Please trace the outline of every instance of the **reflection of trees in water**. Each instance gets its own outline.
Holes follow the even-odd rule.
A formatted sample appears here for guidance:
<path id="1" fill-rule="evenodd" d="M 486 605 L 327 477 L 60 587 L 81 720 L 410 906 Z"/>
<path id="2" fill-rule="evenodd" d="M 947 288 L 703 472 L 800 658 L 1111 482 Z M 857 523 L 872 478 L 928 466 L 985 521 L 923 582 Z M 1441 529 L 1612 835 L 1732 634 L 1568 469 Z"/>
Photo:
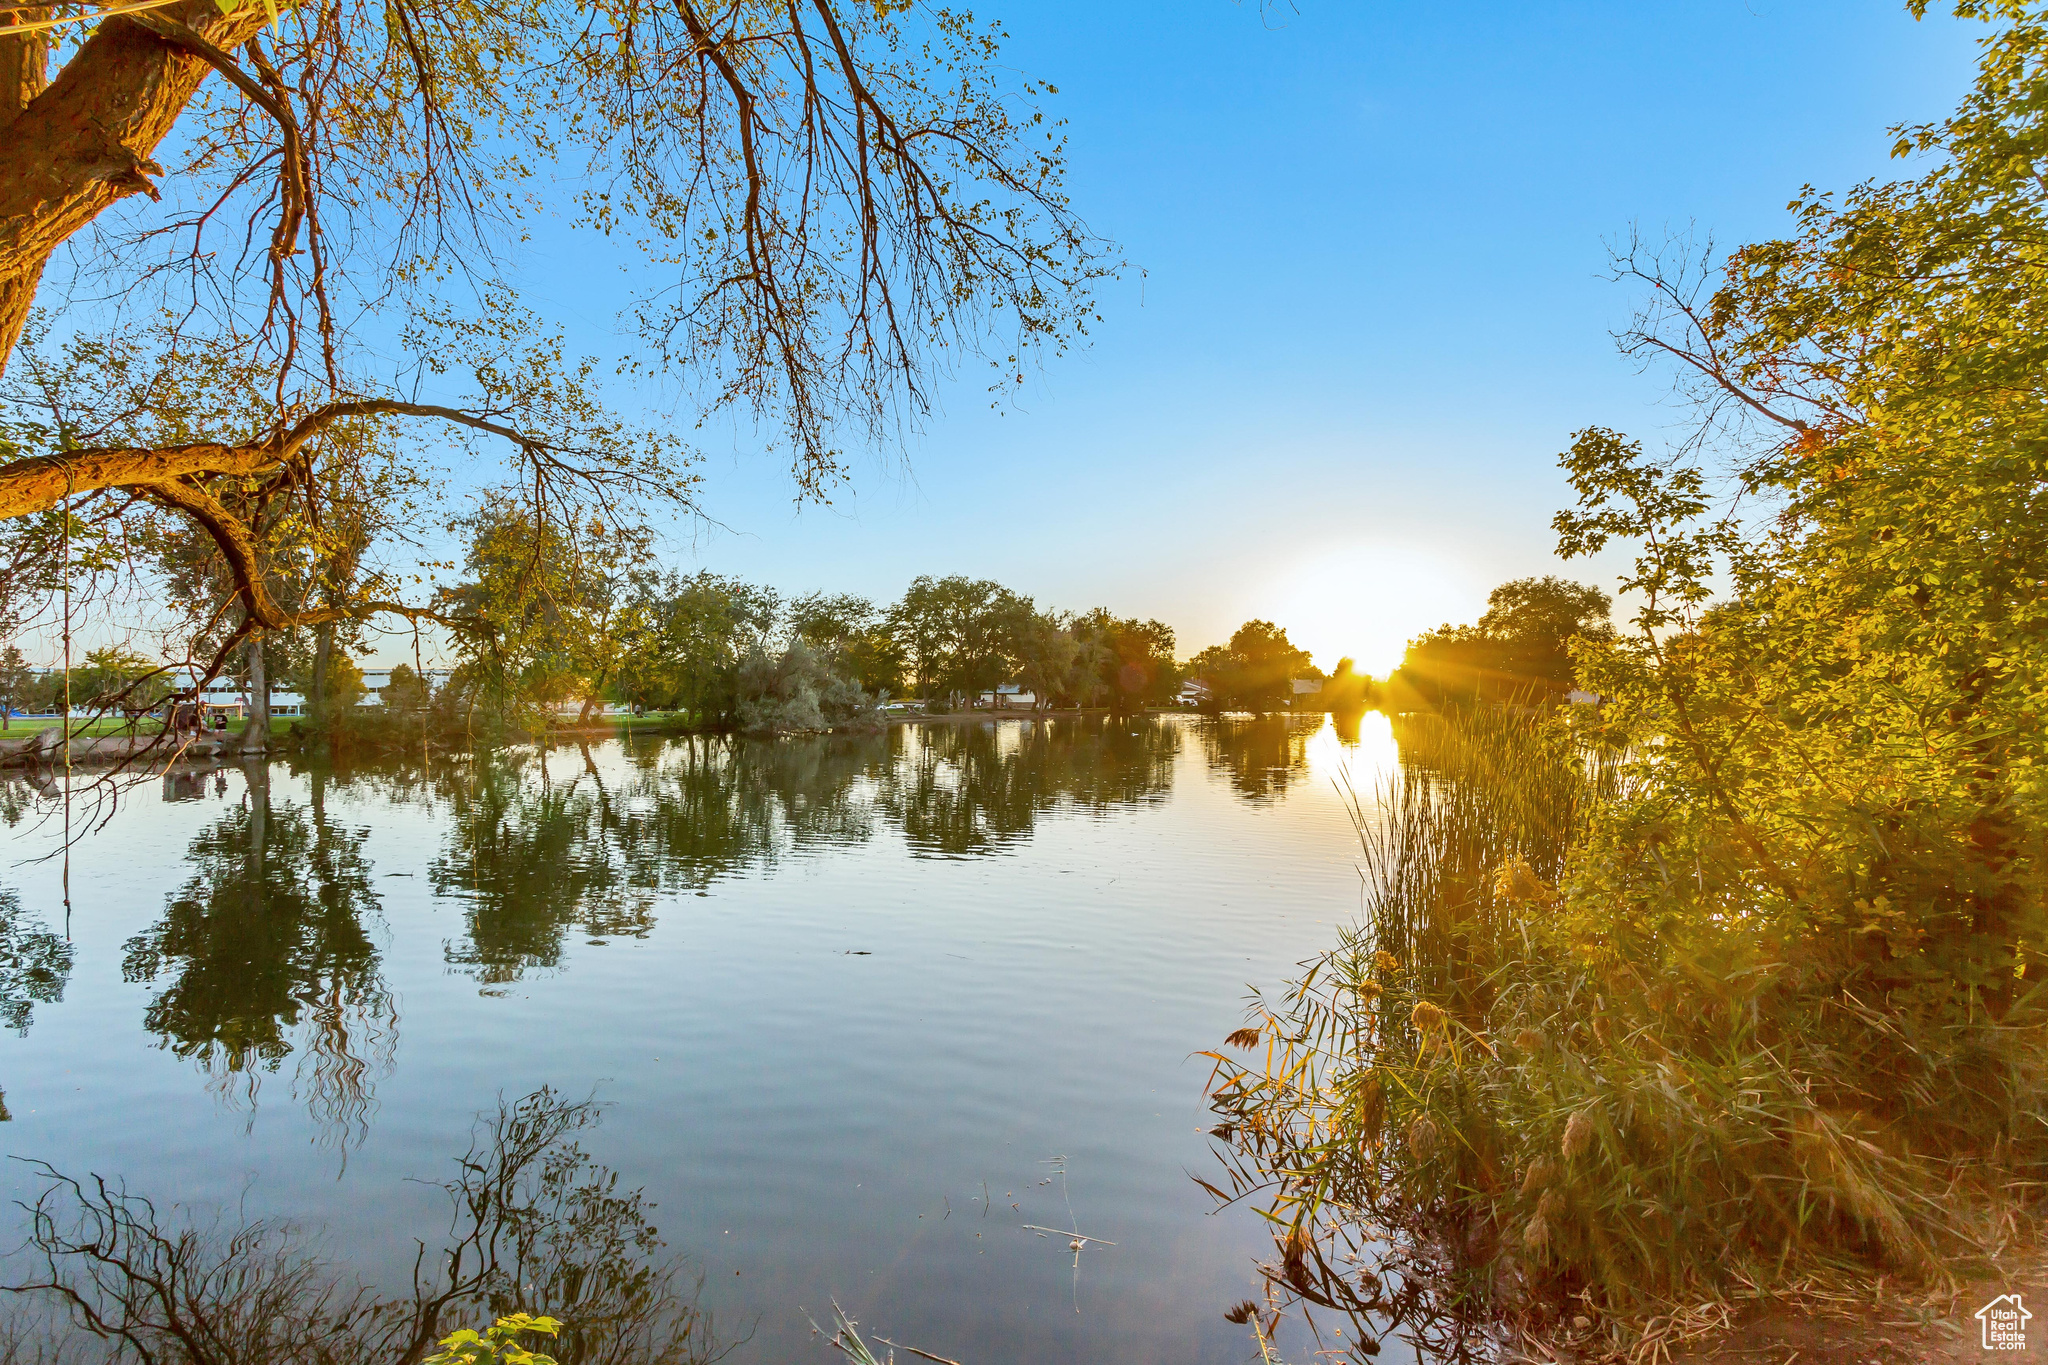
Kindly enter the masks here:
<path id="1" fill-rule="evenodd" d="M 709 1365 L 737 1345 L 719 1346 L 695 1292 L 702 1284 L 681 1257 L 667 1254 L 642 1193 L 588 1158 L 577 1138 L 600 1118 L 594 1102 L 568 1103 L 545 1088 L 480 1122 L 447 1190 L 453 1217 L 446 1241 L 431 1255 L 422 1244 L 409 1295 L 388 1298 L 342 1276 L 297 1227 L 279 1222 L 165 1225 L 154 1204 L 98 1177 L 75 1181 L 44 1165 L 44 1193 L 31 1205 L 26 1277 L 5 1285 L 68 1317 L 72 1330 L 152 1359 L 263 1365 L 277 1361 L 420 1361 L 448 1331 L 518 1312 L 553 1315 L 567 1325 L 546 1351 L 565 1365 Z M 62 1338 L 47 1321 L 49 1341 L 32 1340 L 33 1326 L 15 1328 L 17 1356 L 42 1359 Z"/>
<path id="2" fill-rule="evenodd" d="M 261 1073 L 277 1071 L 296 1046 L 305 1049 L 295 1080 L 315 1120 L 332 1141 L 361 1137 L 372 1102 L 373 1072 L 388 1066 L 396 1035 L 396 1013 L 364 921 L 378 910 L 360 833 L 344 829 L 325 814 L 325 778 L 314 776 L 310 806 L 272 802 L 267 765 L 251 764 L 246 799 L 198 833 L 186 855 L 197 870 L 170 898 L 161 919 L 125 944 L 124 979 L 135 983 L 169 979 L 145 1011 L 144 1024 L 175 1054 L 196 1059 L 230 1102 L 253 1102 Z"/>
<path id="3" fill-rule="evenodd" d="M 1173 762 L 1180 745 L 1180 729 L 1171 723 L 1077 720 L 1008 727 L 990 725 L 910 727 L 896 732 L 897 753 L 880 791 L 880 802 L 917 852 L 959 856 L 996 851 L 1030 836 L 1040 815 L 1062 804 L 1097 810 L 1162 801 L 1170 790 Z"/>
<path id="4" fill-rule="evenodd" d="M 447 949 L 449 962 L 474 969 L 481 980 L 497 982 L 513 979 L 525 968 L 556 965 L 566 931 L 576 925 L 589 935 L 642 936 L 653 922 L 644 898 L 632 896 L 605 848 L 606 797 L 602 787 L 577 778 L 557 783 L 546 775 L 545 761 L 528 752 L 477 756 L 472 768 L 473 782 L 448 794 L 452 830 L 448 846 L 429 868 L 434 892 L 465 902 L 466 940 Z"/>
<path id="5" fill-rule="evenodd" d="M 1336 738 L 1340 744 L 1347 746 L 1358 745 L 1361 741 L 1361 727 L 1367 708 L 1359 707 L 1332 708 L 1330 716 Z"/>
<path id="6" fill-rule="evenodd" d="M 1201 732 L 1205 758 L 1211 770 L 1226 775 L 1234 791 L 1255 804 L 1283 796 L 1291 786 L 1308 775 L 1307 743 L 1321 728 L 1325 717 L 1318 714 L 1306 716 L 1264 716 L 1253 719 L 1221 718 L 1202 724 Z"/>
<path id="7" fill-rule="evenodd" d="M 1016 727 L 914 727 L 879 736 L 758 739 L 695 737 L 628 746 L 626 771 L 603 772 L 587 750 L 517 751 L 478 757 L 441 787 L 454 827 L 430 874 L 437 893 L 465 900 L 466 938 L 447 947 L 447 959 L 487 982 L 509 982 L 525 970 L 558 966 L 568 935 L 640 936 L 652 929 L 655 898 L 704 888 L 743 869 L 764 869 L 805 848 L 863 843 L 894 822 L 918 852 L 986 853 L 1029 835 L 1039 815 L 1063 802 L 1101 809 L 1164 798 L 1180 733 L 1172 724 L 1083 722 Z"/>
<path id="8" fill-rule="evenodd" d="M 31 815 L 46 814 L 60 797 L 59 791 L 47 772 L 37 769 L 26 769 L 0 775 L 0 823 L 12 829 Z"/>
<path id="9" fill-rule="evenodd" d="M 605 776 L 587 750 L 513 752 L 476 758 L 468 783 L 449 794 L 452 835 L 430 871 L 435 892 L 466 901 L 466 940 L 447 949 L 448 960 L 493 983 L 511 980 L 528 968 L 557 966 L 567 934 L 641 937 L 652 928 L 655 896 L 700 888 L 742 867 L 773 864 L 791 846 L 822 842 L 858 842 L 872 833 L 872 816 L 855 791 L 882 751 L 879 741 L 824 738 L 778 741 L 693 737 L 630 751 L 634 760 L 624 775 Z"/>
<path id="10" fill-rule="evenodd" d="M 0 1024 L 25 1037 L 31 1023 L 34 1005 L 60 1002 L 73 964 L 72 946 L 21 907 L 17 893 L 0 889 Z"/>

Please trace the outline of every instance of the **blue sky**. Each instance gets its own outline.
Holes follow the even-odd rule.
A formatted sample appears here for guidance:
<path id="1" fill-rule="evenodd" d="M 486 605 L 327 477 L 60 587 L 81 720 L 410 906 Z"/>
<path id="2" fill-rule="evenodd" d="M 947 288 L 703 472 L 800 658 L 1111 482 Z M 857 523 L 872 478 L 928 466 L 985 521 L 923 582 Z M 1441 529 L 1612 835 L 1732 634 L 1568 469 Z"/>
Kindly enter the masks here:
<path id="1" fill-rule="evenodd" d="M 1038 1 L 1006 15 L 1010 63 L 1061 88 L 1051 109 L 1070 121 L 1073 201 L 1143 271 L 1108 289 L 1089 349 L 1047 363 L 1013 412 L 990 413 L 978 376 L 966 376 L 901 462 L 869 456 L 832 507 L 796 509 L 780 462 L 756 457 L 749 439 L 718 446 L 705 466 L 704 509 L 731 531 L 679 540 L 675 558 L 801 592 L 824 587 L 890 600 L 918 573 L 992 576 L 1052 608 L 1108 607 L 1169 623 L 1189 654 L 1253 616 L 1278 620 L 1327 667 L 1347 651 L 1381 672 L 1407 637 L 1447 619 L 1472 620 L 1497 581 L 1559 570 L 1611 586 L 1617 561 L 1567 569 L 1552 558 L 1549 518 L 1568 496 L 1552 460 L 1576 427 L 1599 422 L 1654 440 L 1680 420 L 1659 381 L 1617 357 L 1608 333 L 1627 320 L 1633 295 L 1601 278 L 1607 241 L 1639 224 L 1652 235 L 1691 224 L 1729 244 L 1782 232 L 1794 193 L 1900 171 L 1887 157 L 1889 124 L 1941 117 L 1968 85 L 1979 27 L 1912 18 L 1897 3 L 1775 0 L 1429 6 L 1302 0 L 1296 9 L 1214 0 Z M 543 232 L 528 270 L 531 302 L 572 318 L 601 350 L 618 346 L 570 243 Z"/>

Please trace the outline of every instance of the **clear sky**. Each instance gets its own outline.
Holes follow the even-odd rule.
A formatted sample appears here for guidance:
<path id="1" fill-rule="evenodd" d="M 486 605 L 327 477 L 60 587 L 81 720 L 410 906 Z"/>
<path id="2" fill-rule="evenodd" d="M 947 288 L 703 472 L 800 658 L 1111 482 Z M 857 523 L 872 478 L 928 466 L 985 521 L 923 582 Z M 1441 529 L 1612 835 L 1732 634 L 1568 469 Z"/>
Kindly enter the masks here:
<path id="1" fill-rule="evenodd" d="M 706 466 L 705 510 L 732 531 L 680 542 L 676 558 L 799 592 L 828 587 L 892 600 L 917 573 L 991 576 L 1053 608 L 1107 607 L 1174 626 L 1185 656 L 1255 616 L 1276 620 L 1327 669 L 1344 652 L 1383 673 L 1411 634 L 1478 615 L 1489 587 L 1513 576 L 1564 571 L 1611 586 L 1616 563 L 1559 566 L 1547 526 L 1568 495 L 1553 461 L 1575 427 L 1600 422 L 1653 440 L 1679 420 L 1657 377 L 1637 375 L 1611 345 L 1633 296 L 1601 278 L 1606 242 L 1638 223 L 1651 235 L 1692 224 L 1730 244 L 1784 231 L 1786 202 L 1806 183 L 1832 188 L 1904 169 L 1887 159 L 1889 124 L 1941 117 L 1968 85 L 1979 27 L 1941 19 L 1917 23 L 1889 0 L 1705 0 L 1444 6 L 1316 0 L 1261 11 L 1252 0 L 1037 0 L 1006 14 L 1010 63 L 1061 88 L 1051 109 L 1071 121 L 1071 192 L 1083 216 L 1142 270 L 1109 290 L 1089 349 L 1052 361 L 1031 381 L 1020 411 L 992 414 L 976 375 L 961 381 L 902 463 L 869 458 L 833 507 L 795 509 L 784 471 L 743 442 L 719 446 Z M 600 350 L 618 346 L 588 245 L 543 232 L 527 271 L 531 302 L 574 321 Z"/>

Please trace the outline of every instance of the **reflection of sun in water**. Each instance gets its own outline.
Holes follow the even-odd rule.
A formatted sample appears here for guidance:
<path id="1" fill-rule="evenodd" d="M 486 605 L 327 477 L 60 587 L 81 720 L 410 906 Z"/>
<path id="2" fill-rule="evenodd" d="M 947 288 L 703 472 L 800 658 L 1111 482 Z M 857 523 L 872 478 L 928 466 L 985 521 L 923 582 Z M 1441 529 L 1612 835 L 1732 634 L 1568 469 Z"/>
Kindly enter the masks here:
<path id="1" fill-rule="evenodd" d="M 1485 591 L 1463 564 L 1435 552 L 1387 544 L 1332 546 L 1299 561 L 1272 586 L 1273 620 L 1287 630 L 1293 643 L 1312 652 L 1318 665 L 1328 671 L 1342 655 L 1352 656 L 1360 672 L 1383 678 L 1400 664 L 1409 639 L 1445 623 L 1469 623 L 1484 611 Z"/>
<path id="2" fill-rule="evenodd" d="M 1398 750 L 1387 715 L 1371 710 L 1359 718 L 1355 740 L 1347 741 L 1334 717 L 1328 721 L 1307 741 L 1306 756 L 1315 778 L 1348 793 L 1370 808 L 1399 762 Z"/>

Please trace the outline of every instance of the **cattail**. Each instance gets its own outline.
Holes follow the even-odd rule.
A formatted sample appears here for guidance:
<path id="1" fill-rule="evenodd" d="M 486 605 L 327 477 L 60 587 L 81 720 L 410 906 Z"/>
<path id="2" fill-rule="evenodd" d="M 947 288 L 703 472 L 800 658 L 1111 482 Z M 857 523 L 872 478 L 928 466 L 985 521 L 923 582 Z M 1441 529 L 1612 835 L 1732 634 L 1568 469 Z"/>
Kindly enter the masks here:
<path id="1" fill-rule="evenodd" d="M 1524 1196 L 1533 1194 L 1547 1187 L 1555 1180 L 1557 1175 L 1556 1165 L 1549 1157 L 1538 1157 L 1530 1163 L 1521 1185 L 1521 1192 Z"/>
<path id="2" fill-rule="evenodd" d="M 1358 1087 L 1354 1101 L 1359 1128 L 1369 1138 L 1377 1134 L 1384 1117 L 1384 1091 L 1379 1075 L 1373 1074 L 1368 1076 Z"/>
<path id="3" fill-rule="evenodd" d="M 1298 1291 L 1306 1293 L 1313 1288 L 1313 1281 L 1307 1268 L 1308 1239 L 1302 1227 L 1297 1224 L 1290 1231 L 1283 1245 L 1283 1270 L 1288 1283 Z"/>
<path id="4" fill-rule="evenodd" d="M 1437 1125 L 1427 1113 L 1420 1113 L 1412 1120 L 1407 1131 L 1407 1139 L 1410 1149 L 1418 1159 L 1427 1161 L 1436 1153 L 1440 1144 L 1440 1135 Z"/>
<path id="5" fill-rule="evenodd" d="M 1574 1111 L 1568 1120 L 1562 1138 L 1561 1148 L 1564 1158 L 1569 1161 L 1579 1156 L 1591 1145 L 1594 1135 L 1593 1121 L 1585 1110 Z"/>

